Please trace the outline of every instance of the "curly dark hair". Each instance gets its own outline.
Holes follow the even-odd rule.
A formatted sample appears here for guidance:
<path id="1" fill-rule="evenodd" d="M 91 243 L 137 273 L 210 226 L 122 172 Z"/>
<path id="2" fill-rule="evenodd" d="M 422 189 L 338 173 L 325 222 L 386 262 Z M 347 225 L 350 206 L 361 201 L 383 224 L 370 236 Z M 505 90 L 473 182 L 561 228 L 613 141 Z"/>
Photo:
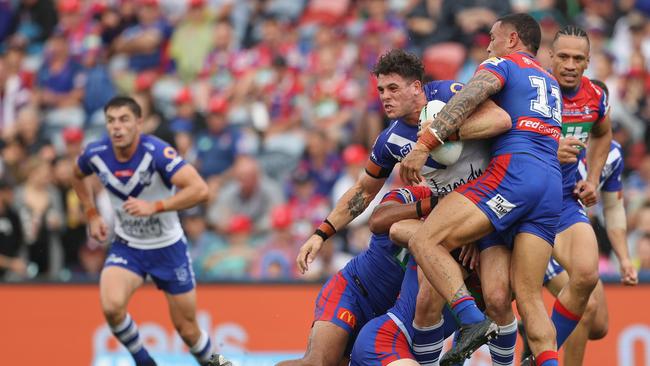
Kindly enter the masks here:
<path id="1" fill-rule="evenodd" d="M 517 13 L 515 14 L 509 14 L 497 19 L 503 24 L 508 24 L 514 27 L 520 39 L 533 55 L 536 55 L 540 45 L 541 39 L 541 29 L 539 23 L 531 16 L 525 13 Z"/>
<path id="2" fill-rule="evenodd" d="M 380 56 L 372 71 L 375 76 L 384 75 L 394 73 L 405 79 L 422 81 L 424 74 L 424 67 L 420 59 L 416 55 L 400 49 L 393 49 Z"/>

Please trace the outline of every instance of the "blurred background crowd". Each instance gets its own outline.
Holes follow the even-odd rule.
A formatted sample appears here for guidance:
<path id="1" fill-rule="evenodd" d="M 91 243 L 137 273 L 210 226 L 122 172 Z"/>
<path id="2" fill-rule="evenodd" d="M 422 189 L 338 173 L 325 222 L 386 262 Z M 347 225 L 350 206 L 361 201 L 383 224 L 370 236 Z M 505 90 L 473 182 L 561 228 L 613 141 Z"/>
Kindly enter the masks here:
<path id="1" fill-rule="evenodd" d="M 101 268 L 107 247 L 87 238 L 83 210 L 70 185 L 73 164 L 85 143 L 104 134 L 103 104 L 117 93 L 133 95 L 144 109 L 145 130 L 174 145 L 186 160 L 194 164 L 209 184 L 211 194 L 208 204 L 180 213 L 198 280 L 318 280 L 328 277 L 366 247 L 370 236 L 366 212 L 327 244 L 306 276 L 296 274 L 295 257 L 299 247 L 363 170 L 374 139 L 386 125 L 371 69 L 379 55 L 391 48 L 405 48 L 422 56 L 428 78 L 467 81 L 487 54 L 489 26 L 501 15 L 511 12 L 528 12 L 540 21 L 544 33 L 538 59 L 548 68 L 548 49 L 556 31 L 569 22 L 582 26 L 591 37 L 591 63 L 586 75 L 604 81 L 609 88 L 615 138 L 625 150 L 624 188 L 628 218 L 630 253 L 641 271 L 650 271 L 650 153 L 646 147 L 650 141 L 650 9 L 649 0 L 375 0 L 0 0 L 0 274 L 7 282 L 33 278 L 59 281 L 95 279 Z M 601 273 L 617 273 L 617 267 L 596 209 L 593 218 L 601 246 Z M 110 222 L 111 212 L 105 191 L 96 198 L 101 213 Z M 401 185 L 396 179 L 391 179 L 386 189 Z"/>

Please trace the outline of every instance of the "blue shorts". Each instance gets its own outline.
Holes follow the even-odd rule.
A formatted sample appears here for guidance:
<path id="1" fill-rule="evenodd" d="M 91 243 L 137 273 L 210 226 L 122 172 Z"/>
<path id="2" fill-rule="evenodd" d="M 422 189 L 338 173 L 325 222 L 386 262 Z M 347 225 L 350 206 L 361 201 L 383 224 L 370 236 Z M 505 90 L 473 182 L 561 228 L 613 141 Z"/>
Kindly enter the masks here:
<path id="1" fill-rule="evenodd" d="M 489 234 L 481 239 L 477 241 L 477 246 L 480 252 L 494 246 L 505 246 L 512 251 L 513 245 L 513 237 L 505 237 L 496 231 Z"/>
<path id="2" fill-rule="evenodd" d="M 505 237 L 513 237 L 518 234 L 524 232 L 532 234 L 541 238 L 553 245 L 562 206 L 562 178 L 559 169 L 554 169 L 533 155 L 522 153 L 516 154 L 506 154 L 493 157 L 485 171 L 480 177 L 458 188 L 457 191 L 469 199 L 484 212 L 498 233 Z"/>
<path id="3" fill-rule="evenodd" d="M 408 341 L 407 337 L 394 321 L 386 314 L 373 319 L 364 326 L 360 332 L 358 338 L 353 347 L 351 355 L 350 366 L 383 366 L 400 359 L 415 359 Z"/>
<path id="4" fill-rule="evenodd" d="M 554 259 L 552 257 L 548 264 L 544 277 L 544 285 L 545 285 L 555 277 L 564 271 L 564 268 Z"/>
<path id="5" fill-rule="evenodd" d="M 360 329 L 372 318 L 369 314 L 371 308 L 356 288 L 354 284 L 345 277 L 341 270 L 326 282 L 317 296 L 314 317 L 314 321 L 326 321 L 334 324 L 346 331 L 349 335 L 345 354 L 349 354 L 356 339 Z"/>
<path id="6" fill-rule="evenodd" d="M 583 207 L 576 197 L 572 194 L 564 196 L 562 204 L 563 204 L 561 215 L 557 230 L 557 234 L 567 229 L 577 223 L 583 222 L 590 224 L 590 221 Z"/>
<path id="7" fill-rule="evenodd" d="M 144 278 L 148 275 L 152 278 L 158 289 L 173 295 L 185 293 L 195 288 L 195 278 L 190 259 L 187 245 L 184 238 L 171 245 L 162 248 L 145 250 L 131 247 L 122 238 L 118 238 L 112 242 L 103 267 L 120 266 L 133 272 Z"/>

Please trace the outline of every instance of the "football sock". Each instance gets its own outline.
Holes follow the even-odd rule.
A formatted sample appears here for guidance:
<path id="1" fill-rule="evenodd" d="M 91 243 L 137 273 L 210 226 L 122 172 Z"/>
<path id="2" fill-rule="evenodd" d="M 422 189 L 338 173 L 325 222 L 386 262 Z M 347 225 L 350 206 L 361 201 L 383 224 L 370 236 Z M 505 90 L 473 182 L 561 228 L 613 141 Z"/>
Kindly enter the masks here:
<path id="1" fill-rule="evenodd" d="M 555 351 L 545 351 L 541 353 L 535 358 L 536 364 L 538 366 L 557 366 L 559 365 L 558 360 L 558 353 Z"/>
<path id="2" fill-rule="evenodd" d="M 512 323 L 504 326 L 499 326 L 499 335 L 490 341 L 488 343 L 493 366 L 500 366 L 513 365 L 515 352 L 515 345 L 517 337 L 517 320 L 515 319 Z"/>
<path id="3" fill-rule="evenodd" d="M 438 364 L 440 354 L 442 350 L 444 338 L 444 325 L 445 321 L 443 317 L 438 324 L 428 327 L 417 327 L 414 322 L 413 325 L 414 331 L 412 340 L 414 356 L 420 365 L 429 366 L 437 366 Z"/>
<path id="4" fill-rule="evenodd" d="M 190 348 L 190 351 L 197 361 L 202 365 L 206 364 L 209 360 L 212 354 L 212 347 L 211 342 L 207 333 L 203 330 L 201 330 L 201 334 L 199 338 L 195 344 Z"/>
<path id="5" fill-rule="evenodd" d="M 443 306 L 442 314 L 444 322 L 443 326 L 444 340 L 455 333 L 459 326 L 458 322 L 451 311 L 449 306 Z"/>
<path id="6" fill-rule="evenodd" d="M 128 312 L 122 323 L 116 326 L 110 326 L 112 332 L 119 341 L 128 349 L 137 365 L 155 365 L 153 360 L 145 348 L 139 334 L 137 326 Z"/>
<path id="7" fill-rule="evenodd" d="M 457 300 L 451 304 L 452 311 L 455 316 L 460 322 L 461 325 L 466 325 L 478 323 L 485 319 L 485 315 L 480 311 L 475 302 L 475 299 L 471 296 L 466 296 Z"/>
<path id="8" fill-rule="evenodd" d="M 558 300 L 556 300 L 553 309 L 551 318 L 553 322 L 557 332 L 557 348 L 559 349 L 575 328 L 580 320 L 581 316 L 574 314 L 563 306 Z"/>

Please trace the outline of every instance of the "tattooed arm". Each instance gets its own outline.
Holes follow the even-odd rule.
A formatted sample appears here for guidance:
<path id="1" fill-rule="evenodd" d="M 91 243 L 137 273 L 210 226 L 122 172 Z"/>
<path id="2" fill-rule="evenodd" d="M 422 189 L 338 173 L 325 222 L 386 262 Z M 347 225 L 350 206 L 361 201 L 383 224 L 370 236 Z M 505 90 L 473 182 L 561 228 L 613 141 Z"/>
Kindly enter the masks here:
<path id="1" fill-rule="evenodd" d="M 332 229 L 340 230 L 348 224 L 365 210 L 377 194 L 384 184 L 386 178 L 373 178 L 364 171 L 361 176 L 354 186 L 347 190 L 345 194 L 338 200 L 334 208 L 327 217 L 327 222 L 331 223 Z M 296 260 L 299 269 L 303 274 L 308 268 L 308 264 L 314 260 L 324 241 L 321 236 L 314 234 L 302 246 Z"/>
<path id="2" fill-rule="evenodd" d="M 444 141 L 452 134 L 457 131 L 467 118 L 481 103 L 500 90 L 503 86 L 501 80 L 491 72 L 484 70 L 479 70 L 463 89 L 453 96 L 438 114 L 428 130 L 424 132 L 413 149 L 401 163 L 400 175 L 405 184 L 416 184 L 422 180 L 420 170 L 424 164 L 431 149 L 427 139 L 431 139 Z"/>

